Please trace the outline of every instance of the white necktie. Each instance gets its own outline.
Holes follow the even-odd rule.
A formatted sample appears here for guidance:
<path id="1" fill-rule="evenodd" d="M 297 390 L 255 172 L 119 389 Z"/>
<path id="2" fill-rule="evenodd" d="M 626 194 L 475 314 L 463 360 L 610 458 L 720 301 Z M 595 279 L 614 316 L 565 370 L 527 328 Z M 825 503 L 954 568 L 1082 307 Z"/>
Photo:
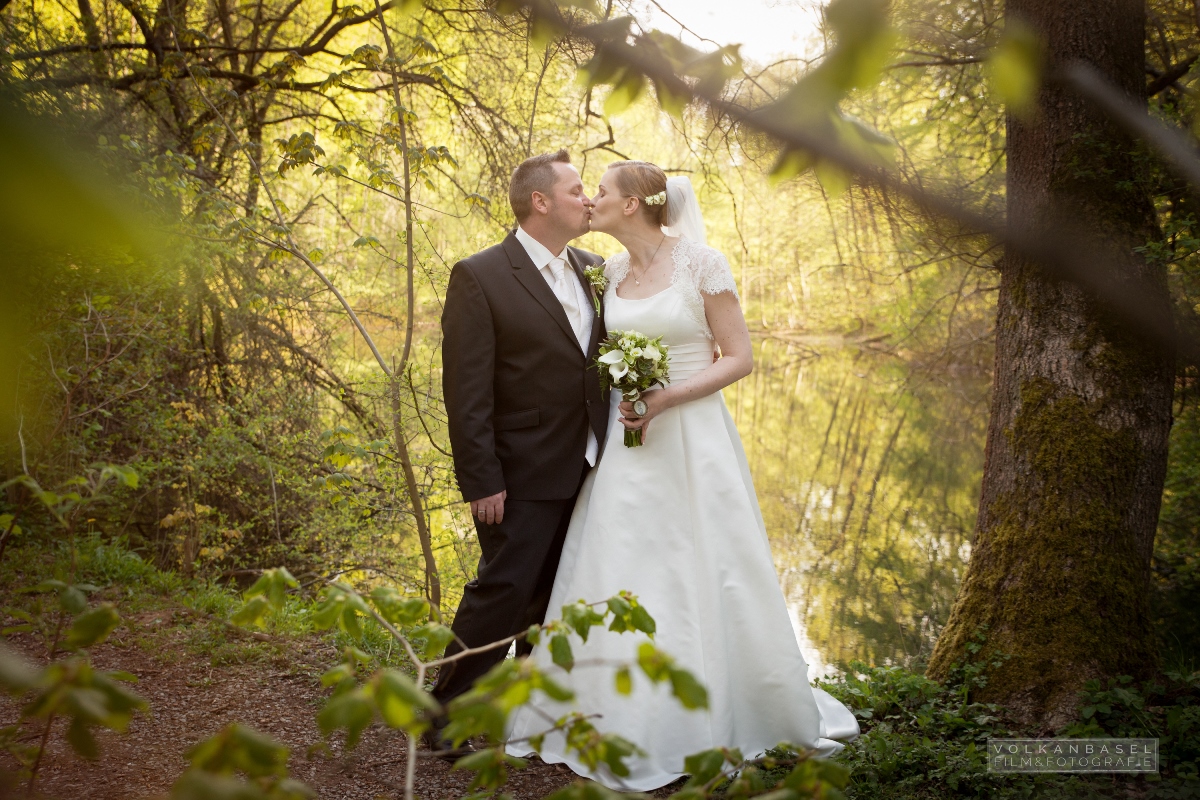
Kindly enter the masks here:
<path id="1" fill-rule="evenodd" d="M 571 283 L 575 278 L 573 270 L 569 270 L 563 258 L 555 257 L 548 263 L 554 278 L 553 289 L 556 296 L 560 301 L 569 322 L 578 339 L 582 320 L 578 304 L 575 288 Z"/>
<path id="2" fill-rule="evenodd" d="M 560 301 L 581 348 L 586 353 L 588 349 L 584 330 L 584 320 L 578 301 L 578 295 L 576 289 L 574 270 L 569 268 L 563 258 L 555 257 L 548 264 L 553 280 L 550 284 L 555 295 Z M 598 454 L 598 441 L 594 432 L 589 424 L 587 431 L 587 440 L 585 452 L 585 458 L 589 466 L 595 466 Z"/>

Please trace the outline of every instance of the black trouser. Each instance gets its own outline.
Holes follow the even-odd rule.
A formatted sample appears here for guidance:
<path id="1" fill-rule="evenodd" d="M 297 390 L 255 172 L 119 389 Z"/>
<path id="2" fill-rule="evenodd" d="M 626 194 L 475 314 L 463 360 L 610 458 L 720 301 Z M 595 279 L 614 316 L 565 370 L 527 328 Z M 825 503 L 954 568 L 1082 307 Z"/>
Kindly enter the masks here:
<path id="1" fill-rule="evenodd" d="M 564 541 L 579 489 L 575 495 L 565 500 L 533 501 L 509 500 L 505 502 L 503 521 L 498 524 L 488 524 L 475 519 L 482 554 L 479 562 L 477 578 L 467 583 L 452 626 L 455 633 L 468 647 L 476 647 L 506 638 L 544 621 Z M 442 666 L 433 694 L 439 702 L 445 703 L 470 689 L 474 682 L 507 656 L 507 648 L 497 648 Z M 517 642 L 517 655 L 527 655 L 532 648 L 523 639 Z M 464 649 L 456 642 L 452 642 L 445 653 L 450 656 Z M 580 484 L 589 469 L 584 464 Z"/>

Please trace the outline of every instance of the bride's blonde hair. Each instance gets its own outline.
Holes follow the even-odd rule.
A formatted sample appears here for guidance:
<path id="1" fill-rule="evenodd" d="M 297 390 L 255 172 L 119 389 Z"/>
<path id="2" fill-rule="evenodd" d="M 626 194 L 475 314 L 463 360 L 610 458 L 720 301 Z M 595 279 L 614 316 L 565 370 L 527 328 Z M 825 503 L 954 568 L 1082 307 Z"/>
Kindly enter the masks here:
<path id="1" fill-rule="evenodd" d="M 617 188 L 623 195 L 636 197 L 641 201 L 640 207 L 648 216 L 652 223 L 659 226 L 664 225 L 669 217 L 667 212 L 668 204 L 666 197 L 667 178 L 662 169 L 653 163 L 633 160 L 615 161 L 607 167 L 614 172 L 614 178 Z M 663 199 L 661 203 L 655 204 L 646 203 L 646 199 L 661 195 Z"/>

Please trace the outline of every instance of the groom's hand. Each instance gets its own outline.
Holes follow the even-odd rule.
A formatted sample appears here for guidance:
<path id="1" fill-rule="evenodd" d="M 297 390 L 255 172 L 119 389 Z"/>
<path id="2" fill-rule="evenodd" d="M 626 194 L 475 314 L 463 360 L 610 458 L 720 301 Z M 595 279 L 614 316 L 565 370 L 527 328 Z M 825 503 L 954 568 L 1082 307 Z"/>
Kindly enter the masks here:
<path id="1" fill-rule="evenodd" d="M 486 524 L 498 524 L 502 522 L 504 511 L 504 502 L 507 494 L 506 490 L 497 494 L 470 502 L 471 514 Z"/>

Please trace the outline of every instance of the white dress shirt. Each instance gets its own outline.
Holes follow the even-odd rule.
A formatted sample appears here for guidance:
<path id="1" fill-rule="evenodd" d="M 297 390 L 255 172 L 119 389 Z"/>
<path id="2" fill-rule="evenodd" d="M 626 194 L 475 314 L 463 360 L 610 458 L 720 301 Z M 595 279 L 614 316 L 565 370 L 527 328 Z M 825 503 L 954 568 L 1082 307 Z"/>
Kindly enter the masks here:
<path id="1" fill-rule="evenodd" d="M 586 355 L 589 349 L 595 317 L 591 300 L 569 261 L 566 247 L 557 256 L 518 225 L 515 235 L 533 263 L 562 304 L 580 347 Z M 589 422 L 585 457 L 589 465 L 594 466 L 598 453 L 598 442 Z M 556 274 L 559 264 L 552 264 L 556 259 L 561 261 L 561 282 Z"/>

